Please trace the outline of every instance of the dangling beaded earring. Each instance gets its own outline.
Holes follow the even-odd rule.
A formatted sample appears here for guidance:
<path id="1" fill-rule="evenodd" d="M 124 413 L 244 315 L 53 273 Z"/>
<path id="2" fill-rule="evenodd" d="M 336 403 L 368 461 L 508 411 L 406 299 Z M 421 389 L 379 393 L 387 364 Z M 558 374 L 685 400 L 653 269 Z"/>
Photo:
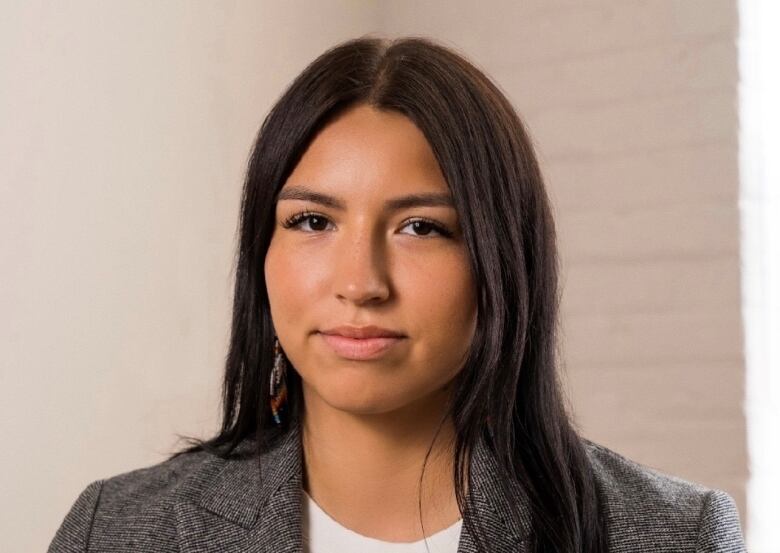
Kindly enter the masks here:
<path id="1" fill-rule="evenodd" d="M 281 415 L 284 411 L 287 397 L 287 392 L 286 379 L 283 379 L 286 372 L 286 361 L 277 337 L 275 335 L 274 340 L 274 364 L 270 379 L 270 400 L 271 408 L 274 420 L 277 425 L 281 424 Z"/>

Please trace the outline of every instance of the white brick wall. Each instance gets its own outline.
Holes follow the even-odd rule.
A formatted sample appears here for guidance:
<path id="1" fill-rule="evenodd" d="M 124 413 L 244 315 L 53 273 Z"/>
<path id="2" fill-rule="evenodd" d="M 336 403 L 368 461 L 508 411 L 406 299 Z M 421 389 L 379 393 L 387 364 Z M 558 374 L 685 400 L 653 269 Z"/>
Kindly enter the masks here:
<path id="1" fill-rule="evenodd" d="M 745 523 L 744 485 L 747 475 L 743 394 L 744 369 L 740 305 L 737 128 L 737 14 L 734 0 L 645 0 L 639 1 L 526 0 L 487 3 L 453 2 L 398 2 L 381 4 L 383 31 L 390 35 L 419 34 L 435 37 L 459 49 L 490 74 L 505 91 L 527 123 L 539 153 L 556 214 L 563 271 L 563 361 L 576 418 L 584 434 L 647 465 L 728 491 L 736 498 Z"/>

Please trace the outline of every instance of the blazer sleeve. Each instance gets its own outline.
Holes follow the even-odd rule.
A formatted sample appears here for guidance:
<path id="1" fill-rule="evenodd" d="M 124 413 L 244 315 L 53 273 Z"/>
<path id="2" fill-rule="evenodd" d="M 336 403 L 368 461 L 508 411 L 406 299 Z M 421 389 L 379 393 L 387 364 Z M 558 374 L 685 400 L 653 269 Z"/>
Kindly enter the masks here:
<path id="1" fill-rule="evenodd" d="M 696 553 L 746 553 L 746 548 L 741 529 L 737 507 L 732 497 L 722 490 L 714 489 L 707 494 L 702 511 L 697 542 Z"/>
<path id="2" fill-rule="evenodd" d="M 103 483 L 102 479 L 91 483 L 80 494 L 65 517 L 48 548 L 47 553 L 86 553 L 95 512 L 99 501 Z"/>

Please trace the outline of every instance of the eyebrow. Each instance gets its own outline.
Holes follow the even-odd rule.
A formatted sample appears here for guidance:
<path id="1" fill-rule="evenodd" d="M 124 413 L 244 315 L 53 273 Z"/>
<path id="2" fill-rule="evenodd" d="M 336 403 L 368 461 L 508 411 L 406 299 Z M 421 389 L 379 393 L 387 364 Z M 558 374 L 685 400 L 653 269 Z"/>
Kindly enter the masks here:
<path id="1" fill-rule="evenodd" d="M 385 209 L 389 211 L 401 210 L 412 207 L 455 207 L 451 196 L 446 193 L 422 193 L 407 195 L 389 199 L 385 203 Z M 288 200 L 303 200 L 317 203 L 330 208 L 340 210 L 346 210 L 344 201 L 335 197 L 315 191 L 305 186 L 298 185 L 282 189 L 278 194 L 277 201 Z"/>

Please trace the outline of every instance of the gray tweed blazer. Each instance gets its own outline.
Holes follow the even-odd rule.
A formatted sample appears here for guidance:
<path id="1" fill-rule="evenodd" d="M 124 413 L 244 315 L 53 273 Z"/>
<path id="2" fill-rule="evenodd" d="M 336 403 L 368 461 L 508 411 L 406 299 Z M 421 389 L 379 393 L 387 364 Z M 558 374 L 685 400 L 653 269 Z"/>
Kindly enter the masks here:
<path id="1" fill-rule="evenodd" d="M 167 461 L 91 483 L 77 498 L 50 544 L 48 553 L 109 553 L 153 551 L 163 553 L 231 553 L 244 552 L 302 553 L 302 460 L 299 428 L 294 426 L 276 447 L 261 455 L 262 479 L 255 458 L 224 460 L 204 452 L 188 453 Z M 591 441 L 584 440 L 589 457 L 606 494 L 608 529 L 612 552 L 745 552 L 736 505 L 727 493 L 656 472 Z M 526 496 L 506 497 L 501 492 L 496 479 L 495 461 L 484 442 L 476 446 L 471 463 L 477 522 L 486 529 L 494 553 L 527 552 L 531 524 Z M 476 553 L 475 541 L 464 524 L 457 553 Z M 241 444 L 236 451 L 249 451 L 249 439 Z M 509 509 L 509 502 L 515 502 L 519 510 Z"/>

